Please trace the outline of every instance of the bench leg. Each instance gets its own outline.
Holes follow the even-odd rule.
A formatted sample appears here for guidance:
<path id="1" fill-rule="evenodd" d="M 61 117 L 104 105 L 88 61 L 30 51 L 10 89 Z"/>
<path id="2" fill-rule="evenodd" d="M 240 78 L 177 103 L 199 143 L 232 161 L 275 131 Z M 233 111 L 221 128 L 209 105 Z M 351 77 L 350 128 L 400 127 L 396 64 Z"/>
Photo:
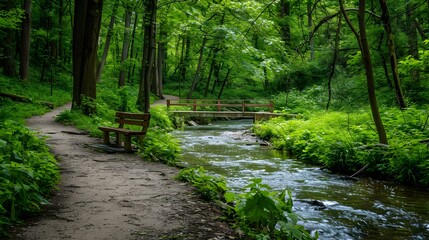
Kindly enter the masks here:
<path id="1" fill-rule="evenodd" d="M 121 145 L 121 138 L 120 134 L 116 132 L 115 135 L 116 135 L 115 144 L 116 147 L 120 147 Z"/>
<path id="2" fill-rule="evenodd" d="M 104 144 L 108 145 L 110 144 L 110 140 L 109 133 L 108 131 L 103 131 L 103 140 Z"/>
<path id="3" fill-rule="evenodd" d="M 127 151 L 131 151 L 131 136 L 124 136 L 124 149 Z"/>

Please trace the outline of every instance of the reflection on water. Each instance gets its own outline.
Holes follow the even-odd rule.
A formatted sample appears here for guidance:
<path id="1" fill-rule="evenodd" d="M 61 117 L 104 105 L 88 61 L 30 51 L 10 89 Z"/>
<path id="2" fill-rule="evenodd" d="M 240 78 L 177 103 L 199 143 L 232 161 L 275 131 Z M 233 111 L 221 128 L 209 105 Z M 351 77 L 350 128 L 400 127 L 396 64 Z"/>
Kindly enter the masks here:
<path id="1" fill-rule="evenodd" d="M 285 153 L 260 146 L 256 139 L 242 134 L 251 127 L 251 120 L 239 120 L 239 121 L 215 122 L 210 125 L 189 127 L 184 131 L 178 131 L 174 133 L 181 140 L 182 152 L 181 161 L 190 166 L 202 166 L 210 172 L 226 177 L 229 186 L 235 191 L 241 191 L 243 187 L 247 185 L 249 179 L 257 177 L 262 179 L 273 188 L 278 190 L 288 188 L 293 192 L 294 210 L 306 220 L 301 223 L 310 231 L 318 230 L 322 239 L 429 239 L 429 192 L 408 187 L 402 187 L 371 180 L 351 181 L 342 179 L 339 175 L 330 174 L 315 167 L 289 158 Z M 323 203 L 324 207 L 316 206 L 315 203 Z"/>

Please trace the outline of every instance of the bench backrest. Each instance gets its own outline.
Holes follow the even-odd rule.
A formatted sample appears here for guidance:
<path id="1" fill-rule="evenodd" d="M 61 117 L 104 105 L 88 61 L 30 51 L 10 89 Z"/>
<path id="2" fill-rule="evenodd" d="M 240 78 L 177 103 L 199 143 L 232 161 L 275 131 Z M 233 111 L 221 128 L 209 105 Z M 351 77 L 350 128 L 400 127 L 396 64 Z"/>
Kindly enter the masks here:
<path id="1" fill-rule="evenodd" d="M 119 124 L 119 128 L 123 128 L 125 124 L 140 126 L 142 126 L 142 132 L 147 132 L 148 126 L 149 128 L 150 117 L 151 117 L 150 113 L 138 113 L 120 112 L 116 112 L 115 118 L 115 122 Z"/>

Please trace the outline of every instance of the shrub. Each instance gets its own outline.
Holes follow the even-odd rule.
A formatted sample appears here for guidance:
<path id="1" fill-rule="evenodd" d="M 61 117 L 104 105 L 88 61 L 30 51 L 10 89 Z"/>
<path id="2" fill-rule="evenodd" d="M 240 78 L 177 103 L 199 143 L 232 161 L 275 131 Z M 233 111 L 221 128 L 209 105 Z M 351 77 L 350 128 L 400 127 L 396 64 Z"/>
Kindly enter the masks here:
<path id="1" fill-rule="evenodd" d="M 59 172 L 57 164 L 54 158 L 49 152 L 47 147 L 43 141 L 39 139 L 28 129 L 12 121 L 7 121 L 4 123 L 0 124 L 1 129 L 0 134 L 0 235 L 5 234 L 3 227 L 18 219 L 24 214 L 34 212 L 40 209 L 41 205 L 48 203 L 46 198 L 50 191 L 54 189 L 59 179 Z"/>
<path id="2" fill-rule="evenodd" d="M 152 128 L 147 133 L 145 137 L 143 146 L 139 146 L 139 153 L 142 157 L 146 159 L 150 159 L 173 165 L 177 162 L 177 157 L 180 152 L 180 147 L 178 141 L 171 135 L 166 131 L 162 129 Z"/>
<path id="3" fill-rule="evenodd" d="M 367 165 L 365 174 L 379 178 L 396 180 L 405 183 L 427 186 L 429 182 L 428 167 L 429 150 L 426 145 L 421 143 L 420 140 L 426 139 L 429 133 L 428 126 L 428 114 L 426 110 L 411 108 L 404 111 L 396 109 L 390 109 L 382 113 L 389 141 L 389 146 L 377 144 L 377 135 L 372 126 L 372 121 L 369 114 L 364 111 L 359 111 L 352 113 L 331 112 L 315 114 L 307 120 L 301 119 L 286 121 L 280 118 L 255 125 L 253 129 L 257 135 L 272 142 L 274 147 L 278 149 L 285 149 L 298 159 L 307 161 L 314 164 L 322 165 L 335 171 L 346 173 L 353 173 Z"/>
<path id="4" fill-rule="evenodd" d="M 205 200 L 213 200 L 219 204 L 224 210 L 224 214 L 236 221 L 236 226 L 252 239 L 298 239 L 302 240 L 317 239 L 317 235 L 313 238 L 302 226 L 297 224 L 299 216 L 292 211 L 293 204 L 290 192 L 286 190 L 279 192 L 274 191 L 267 185 L 262 183 L 262 179 L 252 179 L 250 184 L 244 189 L 248 191 L 241 194 L 235 194 L 230 192 L 223 177 L 218 177 L 207 174 L 204 168 L 200 167 L 198 168 L 189 168 L 181 170 L 178 175 L 177 179 L 191 183 L 202 196 Z"/>

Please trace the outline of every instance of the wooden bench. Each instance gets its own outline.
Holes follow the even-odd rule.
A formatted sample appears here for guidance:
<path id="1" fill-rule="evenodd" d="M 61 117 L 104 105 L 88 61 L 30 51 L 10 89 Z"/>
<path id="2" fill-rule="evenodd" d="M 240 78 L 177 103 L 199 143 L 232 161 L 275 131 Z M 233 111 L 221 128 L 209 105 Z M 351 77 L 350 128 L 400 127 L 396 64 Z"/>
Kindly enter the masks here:
<path id="1" fill-rule="evenodd" d="M 125 136 L 124 137 L 124 149 L 127 151 L 131 151 L 131 137 L 136 136 L 141 144 L 147 132 L 149 125 L 151 115 L 148 113 L 137 113 L 121 112 L 117 112 L 115 116 L 115 122 L 120 124 L 117 128 L 113 127 L 99 127 L 100 130 L 103 131 L 103 138 L 104 144 L 110 145 L 110 138 L 109 133 L 111 132 L 115 133 L 116 137 L 116 141 L 115 143 L 116 147 L 121 147 L 122 140 L 121 135 Z M 124 128 L 125 124 L 130 125 L 140 126 L 143 128 L 140 130 L 132 130 Z"/>

